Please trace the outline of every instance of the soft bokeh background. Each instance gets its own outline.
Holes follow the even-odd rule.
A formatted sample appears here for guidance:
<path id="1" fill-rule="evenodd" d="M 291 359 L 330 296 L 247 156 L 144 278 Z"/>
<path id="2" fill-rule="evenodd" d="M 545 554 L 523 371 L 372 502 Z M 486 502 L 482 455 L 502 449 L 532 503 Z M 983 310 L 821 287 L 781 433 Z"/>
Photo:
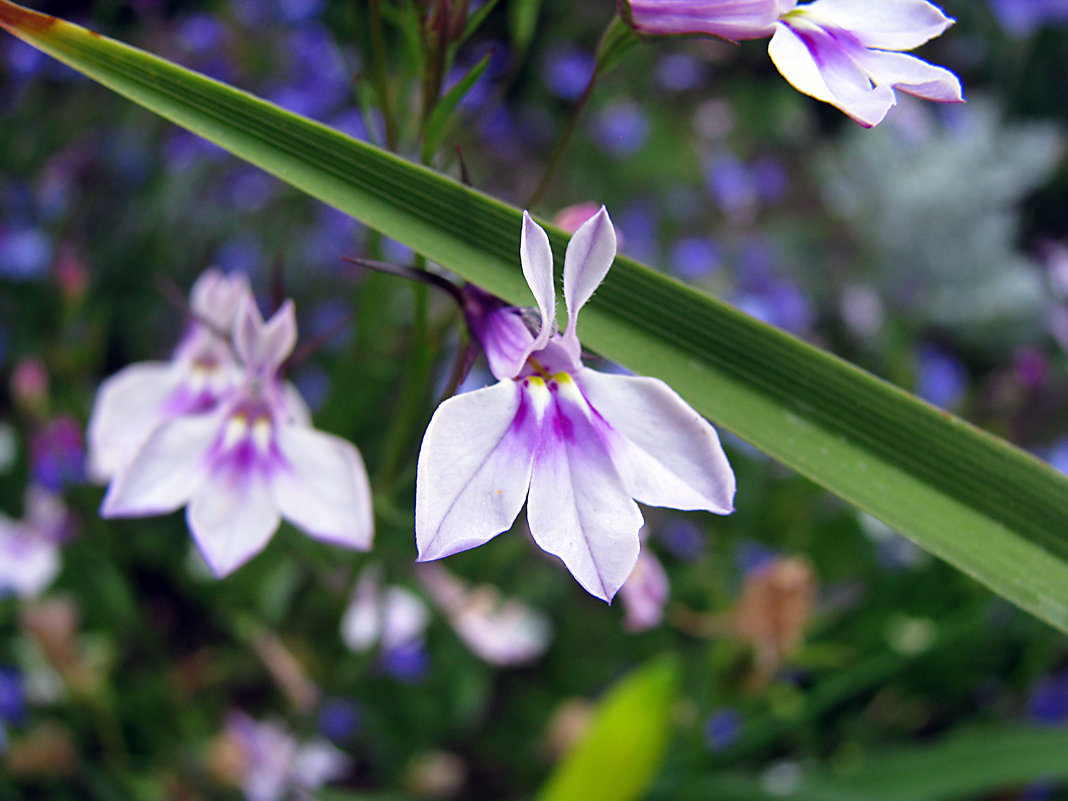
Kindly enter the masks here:
<path id="1" fill-rule="evenodd" d="M 677 654 L 683 677 L 667 764 L 650 798 L 708 798 L 701 781 L 724 769 L 751 778 L 751 794 L 789 795 L 805 770 L 857 776 L 887 748 L 921 747 L 958 733 L 1068 726 L 1068 640 L 731 436 L 725 438 L 738 475 L 737 513 L 727 519 L 647 509 L 646 548 L 664 568 L 643 563 L 652 599 L 608 606 L 586 595 L 561 566 L 535 549 L 522 527 L 443 565 L 470 584 L 487 584 L 527 606 L 540 647 L 520 666 L 491 665 L 432 589 L 440 575 L 413 571 L 412 502 L 415 452 L 431 398 L 398 410 L 412 362 L 429 351 L 414 338 L 416 294 L 398 278 L 359 273 L 342 256 L 410 261 L 411 253 L 6 37 L 0 51 L 0 510 L 16 520 L 27 514 L 26 487 L 43 486 L 64 498 L 62 570 L 49 588 L 0 601 L 0 799 L 233 799 L 258 743 L 275 763 L 310 742 L 336 770 L 335 798 L 529 798 L 588 720 L 590 705 L 606 687 L 654 655 Z M 961 74 L 969 103 L 946 108 L 906 98 L 871 132 L 791 89 L 772 68 L 763 44 L 676 40 L 640 45 L 600 83 L 555 181 L 534 211 L 548 219 L 577 202 L 607 203 L 627 253 L 844 357 L 1068 469 L 1068 172 L 1066 166 L 1068 3 L 1058 0 L 945 0 L 958 24 L 920 54 Z M 360 556 L 312 542 L 285 525 L 265 553 L 225 581 L 212 580 L 193 551 L 182 516 L 105 523 L 95 515 L 103 489 L 85 483 L 82 431 L 99 381 L 132 361 L 166 358 L 182 332 L 182 312 L 168 299 L 209 266 L 248 273 L 266 309 L 282 291 L 296 300 L 302 337 L 322 344 L 293 374 L 322 428 L 355 441 L 364 453 L 377 491 L 378 529 L 374 553 Z M 321 0 L 241 0 L 194 3 L 107 0 L 35 4 L 224 80 L 378 144 L 384 128 L 370 101 L 364 3 Z M 456 75 L 491 51 L 490 67 L 463 103 L 436 166 L 458 175 L 457 145 L 475 186 L 518 204 L 529 194 L 593 67 L 593 49 L 615 3 L 544 3 L 532 27 L 520 18 L 537 4 L 503 2 L 460 53 Z M 380 586 L 363 585 L 372 606 L 401 595 L 397 637 L 346 645 L 340 626 L 358 578 L 370 566 Z M 431 297 L 428 340 L 438 392 L 449 374 L 459 320 L 446 298 Z M 1068 799 L 1067 786 L 1035 776 L 976 798 Z M 410 57 L 399 35 L 388 52 L 398 94 L 411 86 Z M 516 644 L 492 626 L 481 647 Z M 1 554 L 10 575 L 25 570 L 15 553 Z M 401 126 L 402 153 L 419 156 Z"/>

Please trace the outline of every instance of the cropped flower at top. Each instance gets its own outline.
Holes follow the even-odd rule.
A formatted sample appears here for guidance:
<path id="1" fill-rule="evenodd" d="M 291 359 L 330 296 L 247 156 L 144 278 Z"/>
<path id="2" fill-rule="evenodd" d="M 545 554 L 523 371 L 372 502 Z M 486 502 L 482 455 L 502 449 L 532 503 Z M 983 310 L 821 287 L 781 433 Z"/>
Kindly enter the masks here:
<path id="1" fill-rule="evenodd" d="M 250 294 L 243 295 L 235 317 L 232 338 L 240 370 L 235 385 L 208 411 L 195 410 L 165 418 L 149 433 L 129 462 L 115 474 L 101 508 L 104 517 L 133 517 L 168 513 L 187 504 L 187 521 L 202 555 L 217 576 L 226 576 L 264 548 L 283 517 L 315 538 L 363 551 L 370 547 L 373 527 L 370 490 L 365 468 L 357 449 L 348 442 L 310 427 L 308 410 L 296 390 L 278 377 L 279 369 L 297 341 L 293 302 L 288 301 L 265 323 Z"/>
<path id="2" fill-rule="evenodd" d="M 963 103 L 960 80 L 950 71 L 899 51 L 911 50 L 944 32 L 954 22 L 926 0 L 818 0 L 787 12 L 778 24 L 769 46 L 769 53 L 778 70 L 797 90 L 835 106 L 866 128 L 879 123 L 896 103 L 895 89 L 934 102 Z"/>
<path id="3" fill-rule="evenodd" d="M 863 126 L 870 127 L 881 121 L 896 102 L 895 89 L 935 102 L 963 102 L 961 84 L 953 73 L 904 53 L 941 34 L 954 22 L 927 0 L 824 0 L 798 5 L 797 0 L 619 0 L 621 17 L 641 33 L 652 35 L 708 35 L 736 41 L 770 37 L 769 54 L 777 69 L 798 91 L 834 105 Z"/>
<path id="4" fill-rule="evenodd" d="M 416 534 L 420 562 L 441 558 L 484 543 L 511 527 L 525 501 L 530 532 L 538 546 L 560 558 L 587 592 L 609 601 L 635 568 L 643 519 L 636 503 L 726 514 L 731 512 L 736 481 L 714 429 L 665 384 L 654 378 L 601 374 L 583 366 L 576 326 L 578 313 L 605 276 L 616 253 L 616 234 L 604 208 L 575 232 L 566 251 L 563 289 L 569 317 L 564 333 L 556 333 L 553 260 L 547 234 L 525 213 L 520 242 L 520 262 L 539 309 L 533 332 L 522 312 L 479 290 L 467 293 L 467 318 L 486 352 L 498 384 L 447 399 L 436 411 L 426 431 L 417 463 Z"/>

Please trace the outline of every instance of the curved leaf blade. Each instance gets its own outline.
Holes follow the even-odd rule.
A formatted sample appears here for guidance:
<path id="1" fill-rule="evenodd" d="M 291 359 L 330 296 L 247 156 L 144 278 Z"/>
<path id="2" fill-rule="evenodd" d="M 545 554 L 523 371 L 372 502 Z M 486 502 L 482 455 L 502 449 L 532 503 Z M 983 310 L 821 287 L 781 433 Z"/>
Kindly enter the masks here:
<path id="1" fill-rule="evenodd" d="M 921 545 L 1052 625 L 1068 632 L 1068 479 L 1028 454 L 844 362 L 621 256 L 582 316 L 584 343 L 635 371 L 663 378 L 704 415 L 855 505 L 874 514 Z M 440 175 L 159 58 L 71 24 L 0 0 L 0 26 L 108 87 L 422 253 L 431 260 L 516 304 L 530 304 L 530 296 L 517 265 L 519 210 Z M 549 227 L 554 251 L 561 260 L 567 235 Z"/>

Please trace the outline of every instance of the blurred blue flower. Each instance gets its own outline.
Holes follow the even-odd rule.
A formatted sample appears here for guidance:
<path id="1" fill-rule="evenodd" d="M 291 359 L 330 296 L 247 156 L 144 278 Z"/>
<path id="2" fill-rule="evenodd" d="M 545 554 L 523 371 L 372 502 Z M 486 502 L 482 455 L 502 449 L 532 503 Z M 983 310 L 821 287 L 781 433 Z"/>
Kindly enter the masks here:
<path id="1" fill-rule="evenodd" d="M 721 263 L 719 249 L 709 237 L 688 237 L 677 241 L 671 249 L 670 262 L 672 271 L 678 276 L 687 280 L 698 280 L 720 269 Z"/>
<path id="2" fill-rule="evenodd" d="M 319 712 L 318 723 L 319 731 L 330 740 L 337 744 L 347 743 L 360 730 L 362 721 L 359 706 L 354 702 L 344 698 L 327 698 Z"/>
<path id="3" fill-rule="evenodd" d="M 656 68 L 656 79 L 660 86 L 671 91 L 685 91 L 695 89 L 704 84 L 706 79 L 706 71 L 705 64 L 690 54 L 675 52 L 666 54 L 659 59 Z"/>
<path id="4" fill-rule="evenodd" d="M 743 573 L 748 574 L 758 571 L 778 558 L 779 554 L 776 550 L 751 540 L 743 540 L 737 547 L 735 551 L 735 563 Z"/>
<path id="5" fill-rule="evenodd" d="M 595 69 L 595 59 L 593 53 L 572 47 L 555 47 L 548 50 L 543 63 L 542 78 L 547 88 L 556 95 L 566 100 L 577 100 L 583 93 Z"/>
<path id="6" fill-rule="evenodd" d="M 26 700 L 25 687 L 22 675 L 17 669 L 3 665 L 0 669 L 0 722 L 17 726 L 22 724 L 25 718 L 26 710 Z"/>
<path id="7" fill-rule="evenodd" d="M 190 170 L 200 160 L 217 160 L 226 153 L 218 146 L 201 137 L 180 129 L 173 132 L 164 145 L 164 160 L 167 167 L 172 173 L 182 174 Z"/>
<path id="8" fill-rule="evenodd" d="M 1037 682 L 1033 688 L 1027 703 L 1027 715 L 1035 722 L 1043 726 L 1055 727 L 1068 723 L 1068 671 L 1064 671 L 1059 674 L 1044 677 Z"/>
<path id="9" fill-rule="evenodd" d="M 733 302 L 736 307 L 762 321 L 796 334 L 806 333 L 811 327 L 813 314 L 811 303 L 803 291 L 796 284 L 784 279 L 773 280 L 762 292 L 749 294 L 743 293 L 735 297 Z"/>
<path id="10" fill-rule="evenodd" d="M 941 408 L 950 408 L 960 401 L 967 387 L 968 377 L 965 367 L 954 355 L 934 345 L 925 344 L 920 346 L 915 356 L 916 374 L 916 394 L 928 402 Z"/>
<path id="11" fill-rule="evenodd" d="M 59 492 L 65 485 L 84 482 L 85 478 L 85 453 L 81 427 L 75 419 L 69 416 L 61 415 L 48 422 L 32 433 L 29 441 L 30 473 L 35 482 L 54 492 Z"/>
<path id="12" fill-rule="evenodd" d="M 330 390 L 330 377 L 322 366 L 314 362 L 309 362 L 299 366 L 291 376 L 292 381 L 305 401 L 309 409 L 313 414 L 319 411 L 325 402 Z"/>
<path id="13" fill-rule="evenodd" d="M 660 543 L 676 558 L 687 561 L 695 559 L 704 551 L 705 543 L 705 535 L 698 526 L 686 520 L 672 520 L 667 526 L 655 528 L 655 535 Z"/>
<path id="14" fill-rule="evenodd" d="M 5 63 L 12 77 L 26 79 L 37 75 L 49 67 L 50 57 L 33 47 L 18 40 L 11 40 L 5 43 Z"/>
<path id="15" fill-rule="evenodd" d="M 226 29 L 219 20 L 210 14 L 202 13 L 197 13 L 188 17 L 179 24 L 178 31 L 178 39 L 181 45 L 190 53 L 195 55 L 210 54 L 218 51 L 223 45 L 227 37 Z"/>
<path id="16" fill-rule="evenodd" d="M 748 292 L 764 292 L 773 282 L 777 258 L 773 242 L 766 237 L 760 236 L 752 236 L 745 241 L 738 256 L 738 264 L 735 269 L 737 279 L 739 287 Z"/>
<path id="17" fill-rule="evenodd" d="M 765 156 L 756 160 L 751 167 L 751 179 L 757 194 L 762 202 L 769 205 L 781 201 L 786 192 L 789 182 L 788 174 L 783 164 L 777 159 Z"/>
<path id="18" fill-rule="evenodd" d="M 411 641 L 382 652 L 381 658 L 382 666 L 386 673 L 398 680 L 410 684 L 416 684 L 424 680 L 429 671 L 430 665 L 429 656 L 422 641 Z"/>
<path id="19" fill-rule="evenodd" d="M 0 277 L 19 280 L 40 279 L 46 274 L 53 260 L 54 246 L 49 236 L 37 227 L 26 227 L 5 231 L 0 228 Z"/>
<path id="20" fill-rule="evenodd" d="M 710 715 L 706 722 L 704 728 L 705 742 L 712 751 L 720 751 L 732 745 L 737 739 L 740 732 L 742 720 L 738 712 L 732 708 L 726 707 Z"/>
<path id="21" fill-rule="evenodd" d="M 1045 458 L 1047 462 L 1062 473 L 1068 474 L 1068 436 L 1064 436 L 1055 441 L 1046 454 Z"/>
<path id="22" fill-rule="evenodd" d="M 229 204 L 237 210 L 247 212 L 256 212 L 261 210 L 269 203 L 279 186 L 276 180 L 270 175 L 256 168 L 246 167 L 238 167 L 227 176 L 225 187 L 228 194 Z"/>
<path id="23" fill-rule="evenodd" d="M 1018 36 L 1029 35 L 1044 25 L 1049 24 L 1062 25 L 1068 23 L 1068 0 L 987 0 L 990 8 L 1002 26 L 1011 33 Z"/>
<path id="24" fill-rule="evenodd" d="M 757 206 L 757 193 L 750 173 L 745 164 L 731 154 L 723 154 L 709 162 L 705 170 L 705 183 L 711 197 L 716 204 L 725 214 L 732 215 L 750 213 Z"/>
<path id="25" fill-rule="evenodd" d="M 215 264 L 224 274 L 239 273 L 250 276 L 259 271 L 263 260 L 263 251 L 258 239 L 251 235 L 245 234 L 237 234 L 223 242 L 216 253 Z"/>
<path id="26" fill-rule="evenodd" d="M 649 129 L 648 119 L 638 104 L 628 100 L 615 100 L 600 109 L 594 120 L 592 133 L 594 141 L 609 153 L 617 157 L 633 155 L 643 147 L 648 139 Z"/>
<path id="27" fill-rule="evenodd" d="M 288 23 L 296 23 L 303 22 L 321 15 L 325 7 L 325 0 L 278 0 L 278 6 L 282 16 Z"/>
<path id="28" fill-rule="evenodd" d="M 635 200 L 626 205 L 615 218 L 615 223 L 622 236 L 622 251 L 633 258 L 646 263 L 654 262 L 657 258 L 657 235 L 658 227 L 654 205 L 642 200 Z"/>
<path id="29" fill-rule="evenodd" d="M 414 257 L 414 251 L 408 246 L 389 237 L 383 237 L 382 242 L 382 251 L 384 260 L 404 264 L 410 263 Z"/>

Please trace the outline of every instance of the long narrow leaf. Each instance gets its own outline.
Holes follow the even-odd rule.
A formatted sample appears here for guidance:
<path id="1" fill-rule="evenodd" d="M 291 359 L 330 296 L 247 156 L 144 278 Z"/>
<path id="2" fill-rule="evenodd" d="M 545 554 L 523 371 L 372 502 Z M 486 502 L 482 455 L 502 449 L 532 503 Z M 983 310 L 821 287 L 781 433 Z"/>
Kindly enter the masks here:
<path id="1" fill-rule="evenodd" d="M 671 384 L 702 413 L 845 499 L 870 512 L 1036 616 L 1068 632 L 1068 480 L 1033 457 L 837 359 L 626 258 L 620 258 L 584 314 L 582 336 L 588 346 L 640 373 L 658 376 Z M 531 302 L 517 263 L 520 211 L 454 181 L 153 56 L 72 25 L 0 0 L 0 26 L 125 96 L 230 151 L 514 303 Z M 562 232 L 550 229 L 554 251 L 560 258 L 566 239 Z"/>

